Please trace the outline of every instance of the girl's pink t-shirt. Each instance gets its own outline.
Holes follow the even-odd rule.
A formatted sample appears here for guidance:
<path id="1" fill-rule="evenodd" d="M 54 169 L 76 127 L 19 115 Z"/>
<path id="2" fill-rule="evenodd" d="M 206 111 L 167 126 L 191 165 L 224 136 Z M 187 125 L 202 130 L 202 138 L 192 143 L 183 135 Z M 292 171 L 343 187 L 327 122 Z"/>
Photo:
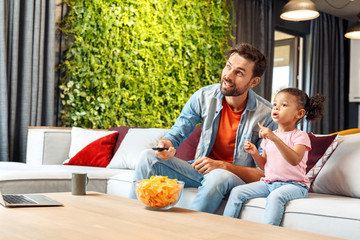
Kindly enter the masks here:
<path id="1" fill-rule="evenodd" d="M 274 132 L 286 145 L 293 149 L 294 145 L 300 144 L 305 145 L 307 150 L 304 155 L 300 163 L 296 167 L 287 162 L 281 154 L 274 143 L 267 139 L 263 139 L 261 146 L 266 153 L 267 159 L 264 167 L 265 173 L 265 177 L 261 178 L 262 181 L 270 182 L 279 181 L 288 181 L 304 183 L 306 186 L 310 187 L 310 183 L 306 175 L 306 163 L 308 159 L 308 153 L 311 149 L 311 143 L 308 134 L 296 128 L 295 130 L 287 132 L 283 132 L 279 133 L 275 131 Z"/>

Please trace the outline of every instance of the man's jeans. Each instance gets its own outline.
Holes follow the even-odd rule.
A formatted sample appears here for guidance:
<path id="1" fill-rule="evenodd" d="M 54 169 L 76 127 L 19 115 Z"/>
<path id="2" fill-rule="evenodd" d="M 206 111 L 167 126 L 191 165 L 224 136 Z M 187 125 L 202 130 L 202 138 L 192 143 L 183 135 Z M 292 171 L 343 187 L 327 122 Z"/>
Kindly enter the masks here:
<path id="1" fill-rule="evenodd" d="M 165 161 L 158 158 L 153 150 L 144 150 L 140 155 L 134 175 L 134 181 L 137 180 L 147 179 L 154 175 L 167 176 L 172 179 L 177 179 L 185 182 L 185 187 L 193 187 L 198 188 L 198 192 L 192 204 L 191 209 L 193 210 L 211 213 L 215 213 L 221 202 L 225 196 L 233 188 L 244 183 L 241 179 L 231 172 L 221 169 L 216 169 L 205 175 L 201 174 L 190 166 L 189 162 L 174 157 Z M 133 185 L 129 197 L 136 199 L 136 195 Z"/>
<path id="2" fill-rule="evenodd" d="M 242 207 L 243 203 L 250 199 L 262 197 L 267 197 L 264 215 L 264 223 L 269 224 L 275 225 L 279 226 L 282 220 L 285 206 L 287 202 L 296 199 L 302 198 L 306 198 L 308 193 L 308 188 L 299 184 L 291 182 L 277 182 L 267 183 L 263 181 L 258 181 L 260 182 L 255 182 L 236 187 L 231 191 L 231 192 L 224 211 L 224 216 L 238 218 Z"/>

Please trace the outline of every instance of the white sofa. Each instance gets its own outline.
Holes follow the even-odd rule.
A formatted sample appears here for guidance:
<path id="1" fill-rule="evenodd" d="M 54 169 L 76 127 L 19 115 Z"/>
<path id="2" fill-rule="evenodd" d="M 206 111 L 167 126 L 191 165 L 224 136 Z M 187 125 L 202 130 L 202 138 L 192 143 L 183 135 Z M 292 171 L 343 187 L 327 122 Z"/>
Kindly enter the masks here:
<path id="1" fill-rule="evenodd" d="M 355 134 L 339 137 L 338 145 L 314 181 L 308 198 L 291 201 L 287 204 L 282 224 L 285 227 L 349 239 L 360 239 L 360 186 L 357 182 L 360 182 L 360 134 Z M 62 165 L 63 161 L 69 157 L 72 130 L 68 128 L 54 128 L 30 127 L 28 132 L 27 155 L 27 163 L 0 162 L 0 190 L 4 193 L 31 193 L 71 191 L 71 172 L 87 172 L 90 179 L 87 190 L 102 192 L 119 196 L 127 197 L 132 181 L 133 169 L 91 167 Z M 239 218 L 252 221 L 262 222 L 262 218 L 266 199 L 259 198 L 248 201 L 245 205 Z M 185 188 L 177 206 L 188 208 L 196 193 L 197 189 Z M 142 140 L 133 142 L 136 147 L 141 148 L 142 142 L 148 141 L 141 129 L 137 129 L 137 134 L 143 134 Z M 120 151 L 126 139 L 128 145 L 131 138 L 127 134 L 117 151 Z M 216 213 L 221 214 L 226 201 L 225 199 L 222 205 Z M 152 139 L 151 145 L 159 139 Z"/>

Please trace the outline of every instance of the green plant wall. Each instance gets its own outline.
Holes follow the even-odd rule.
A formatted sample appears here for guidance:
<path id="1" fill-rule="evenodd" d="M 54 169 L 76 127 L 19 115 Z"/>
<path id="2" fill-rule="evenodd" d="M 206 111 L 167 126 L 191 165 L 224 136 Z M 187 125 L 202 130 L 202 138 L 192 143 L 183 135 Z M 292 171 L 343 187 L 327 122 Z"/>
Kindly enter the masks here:
<path id="1" fill-rule="evenodd" d="M 191 95 L 200 87 L 220 81 L 221 72 L 226 60 L 224 53 L 228 50 L 228 42 L 231 27 L 229 15 L 229 7 L 226 0 L 204 0 L 198 1 L 188 0 L 64 0 L 68 7 L 68 13 L 61 25 L 61 30 L 66 33 L 68 45 L 60 68 L 64 77 L 60 86 L 62 105 L 61 117 L 64 126 L 78 126 L 90 128 L 108 128 L 115 126 L 170 127 L 179 115 L 183 106 Z"/>

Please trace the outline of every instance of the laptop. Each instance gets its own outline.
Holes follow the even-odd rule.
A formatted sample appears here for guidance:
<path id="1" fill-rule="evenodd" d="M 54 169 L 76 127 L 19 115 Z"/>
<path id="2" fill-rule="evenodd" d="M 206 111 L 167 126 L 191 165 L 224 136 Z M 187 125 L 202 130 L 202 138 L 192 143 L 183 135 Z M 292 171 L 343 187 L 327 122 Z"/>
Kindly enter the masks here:
<path id="1" fill-rule="evenodd" d="M 0 204 L 6 207 L 30 207 L 51 206 L 63 206 L 63 204 L 48 197 L 44 195 L 21 194 L 2 194 L 0 191 Z"/>

